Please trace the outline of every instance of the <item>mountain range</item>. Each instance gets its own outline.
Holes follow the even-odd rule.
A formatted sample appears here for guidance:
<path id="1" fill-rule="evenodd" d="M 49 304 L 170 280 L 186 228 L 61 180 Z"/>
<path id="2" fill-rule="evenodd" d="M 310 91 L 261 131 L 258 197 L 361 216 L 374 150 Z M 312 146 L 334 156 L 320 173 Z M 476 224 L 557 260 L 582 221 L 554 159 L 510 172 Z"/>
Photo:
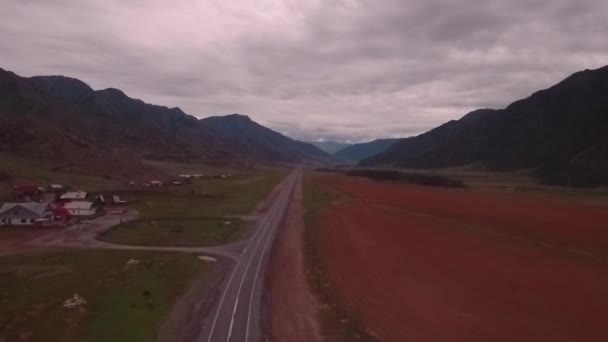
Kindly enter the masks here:
<path id="1" fill-rule="evenodd" d="M 324 151 L 330 154 L 334 154 L 347 147 L 352 146 L 352 144 L 348 143 L 344 143 L 333 141 L 311 141 L 310 144 L 314 145 Z"/>
<path id="2" fill-rule="evenodd" d="M 358 162 L 365 159 L 372 157 L 383 152 L 399 140 L 400 139 L 378 139 L 368 142 L 364 143 L 354 144 L 338 151 L 333 155 L 339 159 L 354 162 Z"/>
<path id="3" fill-rule="evenodd" d="M 191 161 L 195 160 L 217 162 L 258 162 L 310 163 L 330 160 L 331 156 L 312 145 L 296 141 L 260 125 L 243 115 L 234 115 L 202 119 L 186 114 L 180 109 L 148 104 L 140 100 L 131 98 L 120 90 L 112 88 L 96 91 L 80 80 L 62 76 L 21 77 L 11 72 L 0 69 L 0 152 L 11 153 L 56 161 L 71 168 L 91 168 L 116 173 L 124 163 L 124 169 L 130 169 L 134 161 L 144 159 Z"/>
<path id="4" fill-rule="evenodd" d="M 528 170 L 545 183 L 578 186 L 592 186 L 608 184 L 608 67 L 595 70 L 587 70 L 576 73 L 554 86 L 536 93 L 525 99 L 517 101 L 501 110 L 484 109 L 475 111 L 458 120 L 453 120 L 421 135 L 400 140 L 385 151 L 362 161 L 359 165 L 368 167 L 391 166 L 407 168 L 436 168 L 477 164 L 496 171 Z"/>

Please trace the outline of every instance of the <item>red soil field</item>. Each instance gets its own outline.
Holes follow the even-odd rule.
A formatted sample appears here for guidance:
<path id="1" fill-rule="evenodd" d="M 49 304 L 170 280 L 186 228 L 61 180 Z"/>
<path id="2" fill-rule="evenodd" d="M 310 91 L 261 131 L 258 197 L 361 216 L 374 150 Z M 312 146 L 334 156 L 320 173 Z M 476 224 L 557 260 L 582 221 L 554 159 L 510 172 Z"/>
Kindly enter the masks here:
<path id="1" fill-rule="evenodd" d="M 348 310 L 383 341 L 608 341 L 608 209 L 576 204 L 557 199 L 513 194 L 487 193 L 463 189 L 434 188 L 376 182 L 343 176 L 328 176 L 321 179 L 322 183 L 348 195 L 346 199 L 324 211 L 320 218 L 321 246 L 332 288 Z"/>

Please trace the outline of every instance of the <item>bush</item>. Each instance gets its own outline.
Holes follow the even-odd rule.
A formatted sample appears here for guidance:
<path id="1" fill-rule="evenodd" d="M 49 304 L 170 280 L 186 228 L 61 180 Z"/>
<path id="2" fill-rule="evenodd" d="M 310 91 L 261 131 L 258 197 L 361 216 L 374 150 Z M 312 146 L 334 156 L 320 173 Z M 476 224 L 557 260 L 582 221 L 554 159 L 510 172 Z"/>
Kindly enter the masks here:
<path id="1" fill-rule="evenodd" d="M 346 174 L 359 177 L 364 177 L 379 181 L 398 181 L 427 186 L 451 187 L 462 188 L 466 187 L 463 181 L 445 176 L 435 174 L 431 174 L 408 172 L 404 172 L 396 170 L 368 169 L 353 169 Z"/>

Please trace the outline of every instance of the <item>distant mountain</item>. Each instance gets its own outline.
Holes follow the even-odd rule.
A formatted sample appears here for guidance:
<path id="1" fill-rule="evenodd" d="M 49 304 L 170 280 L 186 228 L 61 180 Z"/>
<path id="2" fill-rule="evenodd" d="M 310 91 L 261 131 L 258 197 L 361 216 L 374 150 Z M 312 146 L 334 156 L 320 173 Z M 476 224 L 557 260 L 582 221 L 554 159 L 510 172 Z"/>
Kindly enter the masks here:
<path id="1" fill-rule="evenodd" d="M 119 90 L 113 88 L 96 91 L 80 80 L 61 76 L 47 76 L 24 78 L 0 68 L 0 151 L 57 161 L 71 170 L 84 169 L 98 173 L 117 173 L 125 177 L 139 169 L 132 165 L 143 158 L 178 160 L 182 161 L 195 160 L 210 162 L 257 162 L 261 161 L 280 162 L 292 161 L 307 162 L 331 158 L 326 154 L 310 144 L 296 142 L 249 120 L 238 134 L 233 134 L 206 120 L 201 120 L 186 114 L 181 109 L 152 105 L 129 97 Z M 234 121 L 228 117 L 227 122 Z"/>
<path id="2" fill-rule="evenodd" d="M 347 143 L 343 143 L 332 141 L 315 141 L 309 143 L 313 145 L 330 154 L 333 154 L 343 149 L 352 145 L 352 144 Z"/>
<path id="3" fill-rule="evenodd" d="M 230 147 L 249 157 L 255 157 L 266 160 L 285 162 L 322 162 L 332 160 L 331 156 L 325 152 L 311 144 L 293 140 L 277 132 L 263 126 L 255 122 L 245 115 L 233 114 L 233 115 L 210 117 L 201 119 L 199 123 L 213 133 L 226 139 Z"/>
<path id="4" fill-rule="evenodd" d="M 382 153 L 361 162 L 363 166 L 391 165 L 412 168 L 435 168 L 480 163 L 491 169 L 505 171 L 523 169 L 533 169 L 532 174 L 547 183 L 577 186 L 594 186 L 608 183 L 608 66 L 597 70 L 577 72 L 553 87 L 538 92 L 526 99 L 518 101 L 501 110 L 482 110 L 471 113 L 459 120 L 452 121 L 419 136 L 401 140 Z"/>
<path id="5" fill-rule="evenodd" d="M 399 140 L 400 139 L 380 139 L 365 143 L 355 144 L 351 146 L 344 148 L 333 155 L 337 158 L 354 162 L 358 162 L 362 160 L 373 156 L 383 152 Z"/>

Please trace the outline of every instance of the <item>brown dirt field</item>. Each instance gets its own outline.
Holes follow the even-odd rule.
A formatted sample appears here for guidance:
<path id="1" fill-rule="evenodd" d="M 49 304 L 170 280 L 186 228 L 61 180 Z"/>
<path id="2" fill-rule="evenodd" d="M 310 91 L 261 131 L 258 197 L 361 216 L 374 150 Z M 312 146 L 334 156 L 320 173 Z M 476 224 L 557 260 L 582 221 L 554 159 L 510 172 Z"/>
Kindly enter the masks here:
<path id="1" fill-rule="evenodd" d="M 322 342 L 319 315 L 319 303 L 315 296 L 309 289 L 307 284 L 303 246 L 304 222 L 303 223 L 302 186 L 300 182 L 295 191 L 294 197 L 285 221 L 284 228 L 280 231 L 271 256 L 267 281 L 267 311 L 269 315 L 269 341 L 312 342 Z"/>
<path id="2" fill-rule="evenodd" d="M 558 198 L 544 201 L 523 195 L 486 193 L 469 190 L 420 187 L 400 184 L 390 184 L 340 176 L 327 176 L 320 181 L 348 195 L 348 199 L 328 208 L 321 216 L 321 240 L 330 282 L 337 295 L 351 313 L 363 322 L 384 341 L 608 341 L 605 319 L 608 315 L 608 210 L 569 202 Z"/>

